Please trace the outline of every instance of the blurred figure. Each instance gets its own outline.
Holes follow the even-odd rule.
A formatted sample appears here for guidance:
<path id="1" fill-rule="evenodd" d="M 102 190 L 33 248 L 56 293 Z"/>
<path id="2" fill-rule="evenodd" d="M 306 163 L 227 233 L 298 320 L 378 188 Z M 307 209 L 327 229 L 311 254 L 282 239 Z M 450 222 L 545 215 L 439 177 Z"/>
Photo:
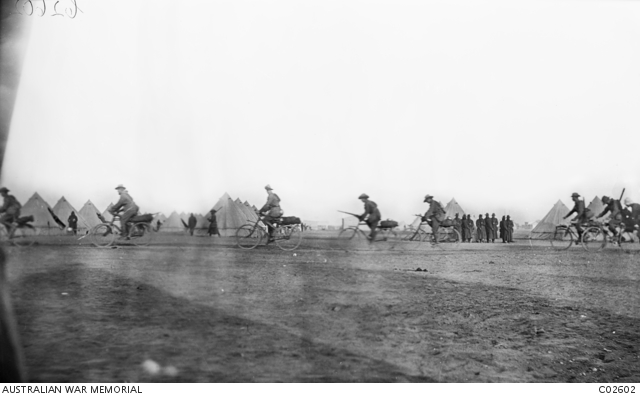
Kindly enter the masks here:
<path id="1" fill-rule="evenodd" d="M 468 234 L 467 235 L 467 242 L 471 243 L 472 239 L 474 235 L 475 229 L 475 224 L 473 220 L 471 215 L 467 215 Z"/>
<path id="2" fill-rule="evenodd" d="M 573 193 L 571 197 L 574 202 L 574 207 L 563 219 L 567 218 L 574 213 L 578 214 L 574 219 L 576 229 L 578 233 L 578 243 L 581 242 L 581 238 L 583 233 L 582 225 L 588 223 L 593 216 L 591 210 L 586 207 L 583 199 L 581 199 L 579 193 Z"/>
<path id="3" fill-rule="evenodd" d="M 502 218 L 499 224 L 500 232 L 500 238 L 501 238 L 503 243 L 506 243 L 506 217 L 504 216 L 502 216 Z"/>
<path id="4" fill-rule="evenodd" d="M 156 223 L 156 227 L 155 231 L 158 232 L 163 224 L 163 223 L 159 218 Z"/>
<path id="5" fill-rule="evenodd" d="M 492 242 L 495 242 L 496 237 L 497 239 L 497 234 L 499 223 L 498 219 L 495 217 L 495 213 L 492 213 L 492 217 L 491 217 L 490 221 L 492 225 Z"/>
<path id="6" fill-rule="evenodd" d="M 634 228 L 640 239 L 640 204 L 634 203 L 631 199 L 627 197 L 624 201 L 625 208 L 623 211 L 623 216 L 628 230 L 633 230 Z"/>
<path id="7" fill-rule="evenodd" d="M 195 214 L 191 213 L 189 218 L 188 219 L 188 229 L 191 236 L 193 236 L 195 228 L 197 223 L 197 218 L 193 215 Z"/>
<path id="8" fill-rule="evenodd" d="M 72 231 L 74 235 L 77 235 L 77 225 L 78 219 L 74 211 L 73 210 L 68 218 L 68 226 Z M 101 219 L 101 221 L 103 221 L 104 222 L 105 221 Z"/>
<path id="9" fill-rule="evenodd" d="M 20 215 L 21 204 L 19 202 L 13 195 L 9 195 L 9 190 L 5 186 L 0 189 L 0 194 L 4 200 L 2 207 L 0 207 L 0 221 L 6 228 L 8 233 L 10 232 L 12 223 L 18 219 Z"/>
<path id="10" fill-rule="evenodd" d="M 381 214 L 376 203 L 370 200 L 367 194 L 363 193 L 358 197 L 364 204 L 364 213 L 359 216 L 359 220 L 366 222 L 371 231 L 369 237 L 369 242 L 374 242 L 377 231 L 378 224 L 381 219 Z"/>
<path id="11" fill-rule="evenodd" d="M 120 216 L 120 220 L 122 232 L 121 238 L 128 238 L 128 230 L 127 221 L 138 213 L 139 207 L 135 203 L 124 186 L 121 184 L 115 188 L 120 196 L 120 198 L 116 204 L 108 210 L 112 215 L 116 215 L 122 207 L 123 212 Z"/>
<path id="12" fill-rule="evenodd" d="M 483 242 L 485 238 L 485 231 L 486 233 L 485 227 L 484 220 L 481 213 L 480 215 L 479 213 L 479 217 L 476 221 L 476 242 Z"/>
<path id="13" fill-rule="evenodd" d="M 425 202 L 429 203 L 429 208 L 422 218 L 422 222 L 427 222 L 432 229 L 432 233 L 434 237 L 433 244 L 438 244 L 437 238 L 436 238 L 440 225 L 443 221 L 445 217 L 445 212 L 441 204 L 437 201 L 433 200 L 433 196 L 429 195 L 426 195 L 424 201 Z"/>
<path id="14" fill-rule="evenodd" d="M 612 199 L 607 196 L 603 196 L 602 201 L 605 205 L 605 207 L 601 213 L 596 216 L 596 218 L 600 218 L 610 212 L 610 218 L 608 228 L 612 233 L 615 237 L 618 233 L 617 228 L 621 226 L 623 217 L 622 211 L 622 207 L 619 200 Z"/>
<path id="15" fill-rule="evenodd" d="M 488 244 L 492 238 L 493 240 L 493 225 L 489 216 L 489 213 L 486 213 L 484 218 L 485 222 L 486 240 Z"/>
<path id="16" fill-rule="evenodd" d="M 461 237 L 463 242 L 467 242 L 467 236 L 469 232 L 469 227 L 467 223 L 467 215 L 463 215 L 460 222 L 461 224 Z"/>
<path id="17" fill-rule="evenodd" d="M 0 247 L 0 370 L 0 383 L 4 384 L 9 383 L 27 382 L 24 364 L 24 358 L 22 352 L 22 346 L 19 339 L 18 327 L 13 310 L 9 294 L 10 290 L 8 281 L 6 275 L 5 266 L 6 260 L 4 252 Z"/>
<path id="18" fill-rule="evenodd" d="M 507 214 L 505 223 L 507 238 L 506 237 L 507 243 L 512 243 L 514 242 L 513 238 L 514 226 L 514 222 L 511 220 L 509 214 L 508 216 Z"/>
<path id="19" fill-rule="evenodd" d="M 217 225 L 216 211 L 217 210 L 213 209 L 210 212 L 210 217 L 209 215 L 208 221 L 210 222 L 208 230 L 208 233 L 209 237 L 216 235 L 221 238 Z"/>
<path id="20" fill-rule="evenodd" d="M 455 230 L 457 230 L 461 237 L 462 235 L 462 222 L 460 218 L 458 213 L 456 213 L 453 220 L 453 225 Z"/>

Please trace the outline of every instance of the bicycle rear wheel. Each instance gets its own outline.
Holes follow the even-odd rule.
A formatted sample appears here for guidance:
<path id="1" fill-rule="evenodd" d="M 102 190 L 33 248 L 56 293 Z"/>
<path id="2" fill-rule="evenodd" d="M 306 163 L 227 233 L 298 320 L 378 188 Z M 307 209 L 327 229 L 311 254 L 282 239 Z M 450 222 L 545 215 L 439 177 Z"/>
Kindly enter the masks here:
<path id="1" fill-rule="evenodd" d="M 14 245 L 22 247 L 29 246 L 33 245 L 36 240 L 36 232 L 35 228 L 31 225 L 24 225 L 16 228 L 13 233 L 11 237 L 11 241 Z"/>
<path id="2" fill-rule="evenodd" d="M 259 245 L 262 240 L 264 236 L 264 231 L 258 226 L 247 224 L 237 229 L 236 234 L 236 241 L 238 246 L 242 249 L 252 249 Z"/>
<path id="3" fill-rule="evenodd" d="M 607 244 L 607 235 L 598 227 L 588 227 L 584 232 L 582 236 L 583 247 L 588 251 L 593 252 L 597 252 L 603 249 Z"/>
<path id="4" fill-rule="evenodd" d="M 573 234 L 570 229 L 571 228 L 565 227 L 560 228 L 556 228 L 556 229 L 550 240 L 551 245 L 556 249 L 561 250 L 566 250 L 572 245 L 573 241 Z"/>
<path id="5" fill-rule="evenodd" d="M 300 245 L 302 238 L 302 232 L 298 225 L 293 225 L 289 226 L 281 226 L 276 229 L 274 233 L 274 237 L 276 245 L 281 249 L 286 251 L 290 251 L 296 249 Z"/>
<path id="6" fill-rule="evenodd" d="M 131 243 L 137 246 L 145 246 L 149 244 L 152 238 L 152 233 L 150 224 L 141 222 L 130 225 L 130 228 L 128 236 Z"/>
<path id="7" fill-rule="evenodd" d="M 451 228 L 439 228 L 437 235 L 437 247 L 444 250 L 449 250 L 458 248 L 461 241 L 461 236 L 459 232 L 455 229 Z"/>
<path id="8" fill-rule="evenodd" d="M 90 236 L 92 244 L 97 247 L 107 247 L 113 244 L 118 234 L 117 229 L 112 225 L 107 223 L 103 223 L 96 226 L 91 230 Z"/>

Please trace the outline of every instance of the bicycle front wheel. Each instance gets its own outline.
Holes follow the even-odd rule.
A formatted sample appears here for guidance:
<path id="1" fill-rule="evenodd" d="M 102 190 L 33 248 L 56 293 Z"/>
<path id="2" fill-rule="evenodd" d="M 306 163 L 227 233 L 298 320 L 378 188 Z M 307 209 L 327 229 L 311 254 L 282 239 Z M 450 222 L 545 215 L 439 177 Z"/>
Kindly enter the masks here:
<path id="1" fill-rule="evenodd" d="M 246 224 L 237 229 L 236 234 L 236 241 L 238 246 L 242 249 L 252 249 L 259 245 L 265 235 L 262 229 L 256 225 Z"/>
<path id="2" fill-rule="evenodd" d="M 359 245 L 362 245 L 366 239 L 364 237 L 360 230 L 354 227 L 350 227 L 342 230 L 339 234 L 338 239 L 339 247 L 345 250 L 353 249 Z"/>
<path id="3" fill-rule="evenodd" d="M 299 226 L 279 226 L 275 231 L 274 236 L 276 245 L 281 249 L 286 251 L 290 251 L 296 249 L 300 245 L 302 238 L 302 233 Z"/>
<path id="4" fill-rule="evenodd" d="M 14 245 L 22 247 L 34 245 L 36 238 L 36 232 L 35 228 L 31 225 L 25 225 L 19 227 L 15 229 L 11 237 L 11 241 Z"/>
<path id="5" fill-rule="evenodd" d="M 566 250 L 572 245 L 573 241 L 573 234 L 570 229 L 571 228 L 565 227 L 560 228 L 556 228 L 556 229 L 550 240 L 551 245 L 556 249 L 561 250 Z"/>
<path id="6" fill-rule="evenodd" d="M 152 238 L 152 234 L 151 227 L 148 223 L 136 223 L 132 225 L 131 224 L 128 236 L 130 240 L 130 242 L 137 246 L 145 246 L 149 244 Z"/>
<path id="7" fill-rule="evenodd" d="M 602 250 L 607 244 L 607 235 L 598 227 L 588 227 L 584 232 L 582 236 L 583 247 L 588 251 L 592 252 L 596 252 Z"/>
<path id="8" fill-rule="evenodd" d="M 99 247 L 107 247 L 113 244 L 117 236 L 117 229 L 112 225 L 107 223 L 103 223 L 96 226 L 91 230 L 90 235 L 91 241 L 94 246 Z"/>

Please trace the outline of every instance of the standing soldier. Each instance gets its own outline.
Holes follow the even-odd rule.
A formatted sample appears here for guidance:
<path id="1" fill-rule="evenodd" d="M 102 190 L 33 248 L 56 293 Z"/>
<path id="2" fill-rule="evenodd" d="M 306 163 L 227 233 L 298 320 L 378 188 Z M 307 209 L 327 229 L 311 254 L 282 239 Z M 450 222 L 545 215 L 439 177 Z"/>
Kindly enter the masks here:
<path id="1" fill-rule="evenodd" d="M 595 217 L 597 218 L 601 218 L 609 212 L 611 213 L 608 227 L 615 237 L 617 233 L 616 228 L 621 225 L 623 217 L 622 211 L 622 207 L 619 200 L 612 199 L 607 196 L 603 196 L 602 201 L 606 206 L 600 214 Z"/>
<path id="2" fill-rule="evenodd" d="M 481 213 L 480 215 L 479 213 L 479 217 L 476 221 L 477 234 L 476 239 L 477 242 L 483 242 L 484 240 L 485 229 L 484 220 Z"/>
<path id="3" fill-rule="evenodd" d="M 507 243 L 514 243 L 513 238 L 514 224 L 509 215 L 507 215 L 506 218 L 505 224 L 507 232 Z"/>
<path id="4" fill-rule="evenodd" d="M 74 211 L 73 210 L 68 218 L 68 226 L 71 230 L 74 235 L 77 235 L 77 223 L 78 219 Z"/>
<path id="5" fill-rule="evenodd" d="M 422 221 L 426 221 L 432 229 L 434 239 L 433 243 L 438 245 L 437 236 L 436 238 L 440 225 L 445 218 L 445 212 L 441 204 L 437 201 L 433 200 L 433 196 L 429 195 L 426 195 L 424 201 L 425 202 L 429 203 L 429 208 L 422 218 Z"/>
<path id="6" fill-rule="evenodd" d="M 472 239 L 474 235 L 475 228 L 474 225 L 475 225 L 471 215 L 469 215 L 471 214 L 467 215 L 467 221 L 468 231 L 467 238 L 467 242 L 471 243 Z"/>
<path id="7" fill-rule="evenodd" d="M 191 236 L 193 236 L 195 228 L 197 224 L 197 218 L 193 215 L 195 214 L 191 213 L 189 218 L 188 219 L 188 229 Z"/>
<path id="8" fill-rule="evenodd" d="M 498 219 L 495 217 L 495 213 L 492 213 L 491 221 L 493 234 L 492 235 L 492 243 L 495 242 L 496 237 L 497 239 L 497 234 L 499 223 Z"/>
<path id="9" fill-rule="evenodd" d="M 363 193 L 358 197 L 364 204 L 364 208 L 365 212 L 359 216 L 359 220 L 366 222 L 371 231 L 369 237 L 369 242 L 371 243 L 375 241 L 375 237 L 377 233 L 377 226 L 381 219 L 381 214 L 378 208 L 376 203 L 370 200 L 367 194 Z"/>
<path id="10" fill-rule="evenodd" d="M 460 218 L 458 213 L 456 213 L 453 220 L 453 225 L 455 230 L 457 230 L 460 235 L 461 237 L 462 235 L 462 226 L 461 228 L 462 222 Z"/>
<path id="11" fill-rule="evenodd" d="M 484 218 L 485 222 L 486 238 L 486 242 L 488 243 L 494 238 L 493 235 L 494 234 L 493 229 L 493 225 L 488 213 L 486 213 Z"/>
<path id="12" fill-rule="evenodd" d="M 210 212 L 210 218 L 209 216 L 208 220 L 210 223 L 208 229 L 208 234 L 210 238 L 213 235 L 218 235 L 216 236 L 221 237 L 220 233 L 217 226 L 216 210 L 212 209 Z"/>
<path id="13" fill-rule="evenodd" d="M 467 222 L 466 215 L 463 215 L 461 219 L 461 237 L 463 242 L 467 242 L 468 226 Z"/>
<path id="14" fill-rule="evenodd" d="M 581 199 L 579 193 L 573 193 L 571 197 L 575 204 L 573 208 L 563 219 L 567 218 L 575 212 L 578 215 L 574 218 L 575 222 L 575 226 L 578 233 L 577 243 L 581 242 L 581 238 L 583 233 L 582 225 L 588 222 L 593 215 L 590 209 L 586 208 L 584 200 Z"/>
<path id="15" fill-rule="evenodd" d="M 500 232 L 500 238 L 502 239 L 503 243 L 506 243 L 506 217 L 504 216 L 502 216 L 502 218 L 499 224 Z"/>

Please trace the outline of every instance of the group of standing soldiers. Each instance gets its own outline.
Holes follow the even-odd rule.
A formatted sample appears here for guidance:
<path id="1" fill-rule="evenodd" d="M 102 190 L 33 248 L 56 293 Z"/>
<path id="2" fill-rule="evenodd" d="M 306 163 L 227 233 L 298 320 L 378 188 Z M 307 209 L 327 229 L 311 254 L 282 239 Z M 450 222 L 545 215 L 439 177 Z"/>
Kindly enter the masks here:
<path id="1" fill-rule="evenodd" d="M 500 222 L 495 216 L 495 212 L 490 218 L 487 212 L 484 217 L 480 213 L 478 219 L 474 221 L 471 215 L 463 215 L 461 219 L 456 212 L 454 219 L 451 220 L 455 229 L 460 233 L 463 242 L 471 242 L 473 240 L 478 243 L 485 242 L 494 242 L 498 236 L 505 243 L 513 243 L 513 236 L 514 224 L 509 215 L 503 216 Z"/>

